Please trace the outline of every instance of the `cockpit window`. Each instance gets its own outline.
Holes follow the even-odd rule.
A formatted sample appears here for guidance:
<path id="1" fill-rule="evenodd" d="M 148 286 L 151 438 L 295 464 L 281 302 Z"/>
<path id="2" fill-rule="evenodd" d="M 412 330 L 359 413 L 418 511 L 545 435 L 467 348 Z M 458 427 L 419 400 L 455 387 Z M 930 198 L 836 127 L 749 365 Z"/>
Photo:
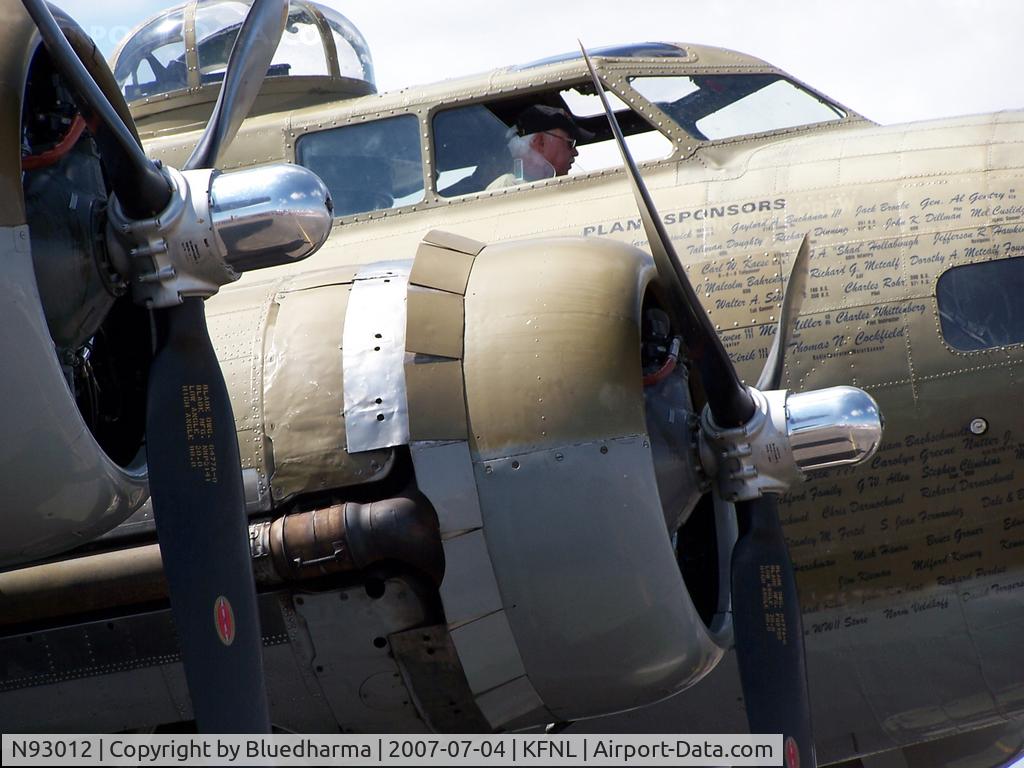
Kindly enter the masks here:
<path id="1" fill-rule="evenodd" d="M 774 74 L 723 74 L 712 75 L 633 77 L 629 82 L 639 93 L 662 110 L 690 135 L 701 140 L 717 140 L 825 122 L 841 120 L 846 115 L 839 108 L 821 99 L 781 76 Z"/>
<path id="2" fill-rule="evenodd" d="M 548 174 L 540 173 L 531 178 L 529 173 L 522 173 L 513 156 L 517 117 L 529 107 L 539 105 L 568 112 L 578 126 L 586 131 L 589 137 L 576 141 L 574 158 L 567 172 L 570 176 L 621 166 L 621 160 L 597 96 L 588 83 L 551 92 L 532 92 L 496 101 L 445 110 L 435 116 L 432 127 L 438 192 L 442 197 L 455 197 L 546 178 L 556 174 L 556 168 L 548 166 Z M 674 150 L 673 143 L 620 100 L 609 93 L 615 112 L 626 135 L 626 142 L 638 162 L 667 158 Z"/>
<path id="3" fill-rule="evenodd" d="M 1024 258 L 1012 258 L 965 265 L 951 268 L 940 277 L 937 284 L 937 301 L 942 335 L 950 346 L 962 351 L 973 351 L 1000 347 L 1024 342 L 1024 304 L 1020 301 L 1024 293 Z"/>
<path id="4" fill-rule="evenodd" d="M 594 140 L 578 146 L 579 155 L 570 172 L 575 174 L 621 166 L 622 162 L 618 148 L 610 132 L 600 98 L 589 85 L 585 87 L 570 89 L 561 92 L 561 96 L 573 115 L 579 118 L 595 118 L 595 125 L 600 127 Z M 647 123 L 612 92 L 606 91 L 610 106 L 624 132 L 627 146 L 636 162 L 642 162 L 665 159 L 675 150 L 671 140 Z"/>
<path id="5" fill-rule="evenodd" d="M 400 207 L 423 201 L 424 195 L 419 119 L 414 115 L 401 115 L 395 117 L 308 134 L 299 139 L 296 148 L 297 162 L 318 174 L 332 193 L 335 217 Z"/>
<path id="6" fill-rule="evenodd" d="M 288 20 L 279 45 L 271 65 L 272 70 L 275 66 L 287 66 L 289 75 L 330 75 L 325 49 L 321 40 L 320 30 L 315 19 L 307 10 L 300 8 L 290 9 Z"/>

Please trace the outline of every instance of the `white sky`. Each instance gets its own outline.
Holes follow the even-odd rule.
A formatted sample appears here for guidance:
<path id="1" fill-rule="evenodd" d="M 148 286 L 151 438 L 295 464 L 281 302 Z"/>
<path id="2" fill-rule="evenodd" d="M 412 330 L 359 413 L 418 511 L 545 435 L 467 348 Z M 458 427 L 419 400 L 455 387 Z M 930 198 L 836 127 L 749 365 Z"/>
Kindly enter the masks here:
<path id="1" fill-rule="evenodd" d="M 744 51 L 769 61 L 871 119 L 884 123 L 1024 107 L 1024 48 L 1018 39 L 1024 27 L 1024 4 L 1018 0 L 697 0 L 526 0 L 498 3 L 481 0 L 326 0 L 359 27 L 371 46 L 380 90 L 389 90 L 526 61 L 575 49 L 577 37 L 590 47 L 617 43 L 662 40 L 712 44 Z M 128 29 L 171 3 L 154 0 L 104 4 L 96 0 L 57 0 L 94 38 L 107 55 Z"/>

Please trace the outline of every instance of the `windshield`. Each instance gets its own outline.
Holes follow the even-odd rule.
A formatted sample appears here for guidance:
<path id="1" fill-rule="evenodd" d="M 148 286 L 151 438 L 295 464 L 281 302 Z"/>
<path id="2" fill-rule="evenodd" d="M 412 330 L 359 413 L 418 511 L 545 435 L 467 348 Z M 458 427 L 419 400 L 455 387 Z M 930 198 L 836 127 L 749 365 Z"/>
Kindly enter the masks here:
<path id="1" fill-rule="evenodd" d="M 716 140 L 825 122 L 840 120 L 846 116 L 843 111 L 779 75 L 773 74 L 723 74 L 713 75 L 633 77 L 629 83 L 642 95 L 657 106 L 693 137 L 702 140 Z"/>

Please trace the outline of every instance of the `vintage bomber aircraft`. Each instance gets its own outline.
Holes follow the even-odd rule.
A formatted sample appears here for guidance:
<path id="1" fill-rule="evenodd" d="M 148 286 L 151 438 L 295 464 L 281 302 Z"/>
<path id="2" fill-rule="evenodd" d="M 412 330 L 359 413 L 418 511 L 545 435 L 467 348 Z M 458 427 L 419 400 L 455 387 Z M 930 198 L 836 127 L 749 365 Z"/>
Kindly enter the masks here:
<path id="1" fill-rule="evenodd" d="M 1024 489 L 1021 415 L 1005 403 L 1019 375 L 1024 327 L 1016 307 L 1024 208 L 1017 198 L 1022 121 L 1013 113 L 880 128 L 755 58 L 693 45 L 646 44 L 599 51 L 593 61 L 655 202 L 637 208 L 607 147 L 613 142 L 582 57 L 573 55 L 391 95 L 374 93 L 371 58 L 357 30 L 331 11 L 300 2 L 263 15 L 224 74 L 238 25 L 217 2 L 188 5 L 141 27 L 119 50 L 112 77 L 71 20 L 58 20 L 79 54 L 69 56 L 12 1 L 2 4 L 8 128 L 4 290 L 5 520 L 0 587 L 0 723 L 6 731 L 170 728 L 196 715 L 200 728 L 383 731 L 515 729 L 644 707 L 683 732 L 730 730 L 741 687 L 754 729 L 792 731 L 807 760 L 803 651 L 819 760 L 897 758 L 909 764 L 991 765 L 1018 747 L 1024 667 L 1018 662 Z M 579 146 L 582 172 L 488 192 L 486 183 L 517 113 L 537 101 L 570 109 L 595 138 Z M 263 268 L 205 303 L 237 430 L 223 430 L 228 405 L 216 400 L 218 370 L 203 353 L 202 302 L 235 273 Z M 312 168 L 330 187 L 335 223 L 326 245 L 299 266 L 285 263 L 315 250 L 327 197 L 285 161 Z M 782 539 L 766 545 L 777 495 L 801 599 L 802 633 Z M 150 155 L 186 172 L 152 171 L 132 148 L 132 117 Z M 255 188 L 287 192 L 291 206 L 252 210 Z M 79 57 L 100 89 L 98 99 L 72 72 Z M 276 55 L 257 41 L 266 28 L 284 29 Z M 872 402 L 886 415 L 885 438 L 874 446 Z M 245 523 L 230 516 L 245 500 L 250 546 L 239 554 Z M 236 431 L 243 486 L 229 480 Z M 674 254 L 678 252 L 708 316 L 691 297 Z M 865 459 L 859 467 L 814 469 L 837 459 Z M 737 388 L 732 368 L 766 393 Z M 303 33 L 324 43 L 311 62 Z M 733 643 L 743 683 L 729 677 Z M 639 727 L 622 714 L 606 728 Z"/>

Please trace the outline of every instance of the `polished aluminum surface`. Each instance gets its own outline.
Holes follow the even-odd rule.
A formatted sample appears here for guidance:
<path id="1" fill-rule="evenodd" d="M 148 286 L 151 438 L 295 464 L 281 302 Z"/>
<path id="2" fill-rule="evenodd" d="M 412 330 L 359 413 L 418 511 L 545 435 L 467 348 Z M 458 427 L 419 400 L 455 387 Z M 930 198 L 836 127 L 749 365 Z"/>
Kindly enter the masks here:
<path id="1" fill-rule="evenodd" d="M 559 719 L 568 720 L 641 706 L 691 686 L 714 668 L 725 652 L 728 622 L 716 622 L 714 634 L 704 625 L 683 582 L 665 523 L 647 435 L 632 435 L 573 445 L 561 445 L 474 464 L 488 554 L 498 583 L 500 597 L 529 680 L 546 707 Z"/>
<path id="2" fill-rule="evenodd" d="M 174 190 L 167 205 L 159 215 L 150 219 L 136 220 L 126 215 L 119 199 L 113 196 L 108 209 L 107 242 L 113 267 L 131 284 L 133 300 L 138 304 L 151 307 L 167 307 L 179 305 L 184 297 L 213 295 L 224 285 L 238 279 L 238 271 L 226 262 L 220 242 L 212 237 L 208 193 L 213 172 L 206 170 L 180 172 L 165 165 L 162 171 Z"/>
<path id="3" fill-rule="evenodd" d="M 412 261 L 394 261 L 366 265 L 357 275 L 351 291 L 344 323 L 342 344 L 345 430 L 348 452 L 353 453 L 406 444 L 409 440 L 409 425 L 405 375 L 406 297 Z"/>
<path id="4" fill-rule="evenodd" d="M 883 419 L 877 404 L 869 394 L 857 387 L 839 386 L 790 395 L 786 401 L 786 415 L 787 429 L 794 458 L 801 470 L 819 469 L 862 462 L 872 456 L 880 444 L 883 428 Z"/>
<path id="5" fill-rule="evenodd" d="M 330 194 L 321 180 L 309 170 L 292 164 L 273 164 L 230 173 L 215 174 L 210 189 L 210 211 L 214 233 L 227 264 L 240 272 L 298 261 L 312 254 L 327 240 L 333 220 Z"/>

